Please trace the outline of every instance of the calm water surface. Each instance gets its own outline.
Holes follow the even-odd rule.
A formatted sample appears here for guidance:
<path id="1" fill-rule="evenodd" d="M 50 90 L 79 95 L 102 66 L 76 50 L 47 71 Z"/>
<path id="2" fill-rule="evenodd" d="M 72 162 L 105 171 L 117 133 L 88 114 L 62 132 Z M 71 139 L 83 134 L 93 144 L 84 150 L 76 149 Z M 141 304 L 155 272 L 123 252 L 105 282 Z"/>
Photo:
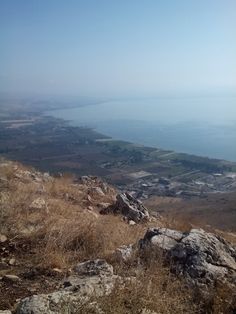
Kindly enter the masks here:
<path id="1" fill-rule="evenodd" d="M 56 117 L 65 119 L 70 121 L 72 125 L 91 127 L 102 133 L 117 139 L 127 140 L 135 143 L 183 152 L 198 155 L 229 160 L 236 161 L 236 98 L 232 97 L 196 97 L 194 98 L 183 98 L 128 100 L 121 100 L 111 101 L 95 105 L 91 105 L 77 108 L 51 111 L 47 113 Z"/>

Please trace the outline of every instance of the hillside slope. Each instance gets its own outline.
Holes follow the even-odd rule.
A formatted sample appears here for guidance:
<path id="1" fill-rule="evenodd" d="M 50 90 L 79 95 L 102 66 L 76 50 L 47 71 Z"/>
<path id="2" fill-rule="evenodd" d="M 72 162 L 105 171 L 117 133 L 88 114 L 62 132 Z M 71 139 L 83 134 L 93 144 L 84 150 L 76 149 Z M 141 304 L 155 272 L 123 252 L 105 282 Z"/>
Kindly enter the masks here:
<path id="1" fill-rule="evenodd" d="M 217 236 L 201 233 L 201 246 L 205 246 L 214 260 L 218 253 L 214 251 L 219 247 L 220 253 L 226 260 L 214 266 L 216 271 L 212 272 L 212 264 L 207 264 L 210 257 L 200 256 L 197 263 L 192 262 L 196 270 L 202 269 L 210 276 L 213 287 L 206 281 L 199 291 L 199 281 L 189 273 L 176 271 L 169 263 L 169 254 L 181 238 L 181 252 L 185 252 L 184 241 L 193 237 L 194 231 L 189 232 L 193 226 L 183 221 L 177 221 L 173 218 L 151 217 L 141 223 L 137 223 L 124 217 L 118 212 L 114 214 L 101 215 L 104 209 L 112 207 L 116 201 L 117 190 L 95 177 L 86 177 L 76 178 L 69 176 L 52 177 L 47 173 L 41 173 L 10 161 L 1 160 L 0 167 L 0 310 L 10 310 L 21 314 L 34 313 L 111 313 L 171 313 L 174 307 L 176 313 L 234 313 L 236 306 L 235 300 L 236 252 L 234 248 L 235 234 L 217 231 Z M 78 280 L 86 288 L 84 293 L 90 302 L 81 302 L 81 294 L 79 305 L 73 303 L 78 294 L 74 295 Z M 54 309 L 36 312 L 35 308 L 45 307 L 44 302 L 59 295 L 63 298 L 63 305 L 54 300 Z M 227 283 L 217 279 L 223 272 L 227 272 Z M 176 259 L 176 264 L 187 269 L 184 261 Z M 72 289 L 64 291 L 60 289 L 63 282 L 66 290 L 65 281 Z M 27 299 L 19 304 L 20 299 L 34 295 L 34 299 Z M 164 231 L 168 228 L 179 229 L 185 233 L 174 231 Z M 148 239 L 143 250 L 140 239 Z M 220 237 L 219 234 L 231 241 L 231 245 Z M 180 237 L 178 241 L 172 242 L 177 233 Z M 194 236 L 193 245 L 200 241 Z M 191 278 L 191 290 L 188 282 L 187 277 Z M 77 264 L 85 261 L 89 264 Z M 146 230 L 154 230 L 151 234 Z M 87 270 L 81 271 L 85 265 Z M 199 293 L 203 289 L 204 293 Z M 96 306 L 91 306 L 95 302 Z"/>

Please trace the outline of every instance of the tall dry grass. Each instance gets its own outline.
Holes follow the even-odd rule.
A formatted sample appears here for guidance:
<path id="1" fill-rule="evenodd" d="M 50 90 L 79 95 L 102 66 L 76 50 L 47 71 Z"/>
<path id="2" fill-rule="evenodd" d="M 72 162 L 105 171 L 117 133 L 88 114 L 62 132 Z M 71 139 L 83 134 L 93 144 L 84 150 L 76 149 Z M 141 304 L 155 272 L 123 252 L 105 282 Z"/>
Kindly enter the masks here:
<path id="1" fill-rule="evenodd" d="M 120 217 L 106 216 L 95 217 L 90 214 L 78 214 L 72 219 L 68 219 L 63 217 L 49 221 L 45 231 L 45 247 L 43 251 L 43 263 L 55 267 L 62 267 L 69 266 L 76 262 L 83 261 L 87 259 L 102 258 L 108 259 L 112 252 L 118 247 L 125 244 L 135 243 L 143 234 L 144 230 L 144 226 L 137 226 L 131 227 L 123 222 Z"/>
<path id="2" fill-rule="evenodd" d="M 207 313 L 211 314 L 230 313 L 235 301 L 234 293 L 227 286 L 220 286 L 210 293 L 207 299 L 192 294 L 179 279 L 174 277 L 163 263 L 162 252 L 158 252 L 153 256 L 142 256 L 142 265 L 140 269 L 140 256 L 133 256 L 129 263 L 121 263 L 114 258 L 113 252 L 119 246 L 137 242 L 144 234 L 147 228 L 162 226 L 187 232 L 192 226 L 187 219 L 176 219 L 170 216 L 159 221 L 139 225 L 131 226 L 126 223 L 118 216 L 100 216 L 98 206 L 99 202 L 113 202 L 115 191 L 111 189 L 103 198 L 99 195 L 94 195 L 88 200 L 89 187 L 83 184 L 74 185 L 73 178 L 69 177 L 56 178 L 47 182 L 38 182 L 16 178 L 11 164 L 8 169 L 3 170 L 0 167 L 1 175 L 8 179 L 8 186 L 0 190 L 0 233 L 4 233 L 10 238 L 18 239 L 19 243 L 25 242 L 29 247 L 27 254 L 22 254 L 21 264 L 25 262 L 27 266 L 40 266 L 46 268 L 60 268 L 67 272 L 74 264 L 88 259 L 99 258 L 104 258 L 113 264 L 115 272 L 123 277 L 135 276 L 137 280 L 118 284 L 110 296 L 98 300 L 94 300 L 105 313 L 141 313 L 144 308 L 160 313 Z M 38 210 L 31 210 L 30 205 L 34 199 L 40 197 L 45 199 L 48 207 Z M 91 308 L 83 308 L 81 313 L 92 313 Z M 91 204 L 94 210 L 88 209 Z M 228 237 L 234 238 L 234 234 Z"/>

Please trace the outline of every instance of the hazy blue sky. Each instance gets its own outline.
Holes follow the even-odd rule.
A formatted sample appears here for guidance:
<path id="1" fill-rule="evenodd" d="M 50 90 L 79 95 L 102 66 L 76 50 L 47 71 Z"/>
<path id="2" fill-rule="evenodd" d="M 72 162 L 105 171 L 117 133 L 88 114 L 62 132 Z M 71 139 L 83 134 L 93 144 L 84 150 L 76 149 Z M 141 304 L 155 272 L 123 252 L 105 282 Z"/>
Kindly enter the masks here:
<path id="1" fill-rule="evenodd" d="M 236 86 L 236 0 L 73 0 L 0 0 L 0 90 L 62 94 L 95 95 L 153 95 L 161 93 L 184 92 L 197 92 L 232 91 Z"/>

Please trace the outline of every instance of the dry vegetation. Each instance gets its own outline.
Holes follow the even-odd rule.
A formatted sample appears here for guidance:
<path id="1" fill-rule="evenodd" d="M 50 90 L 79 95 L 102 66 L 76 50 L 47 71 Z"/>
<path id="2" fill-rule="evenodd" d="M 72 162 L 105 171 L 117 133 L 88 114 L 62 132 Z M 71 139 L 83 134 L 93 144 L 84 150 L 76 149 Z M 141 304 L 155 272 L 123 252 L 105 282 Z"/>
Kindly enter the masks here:
<path id="1" fill-rule="evenodd" d="M 10 271 L 19 275 L 33 269 L 44 275 L 49 280 L 54 268 L 62 269 L 62 276 L 71 271 L 71 267 L 78 262 L 93 258 L 104 258 L 113 264 L 116 273 L 123 275 L 134 274 L 138 279 L 136 283 L 131 283 L 117 287 L 110 296 L 96 301 L 101 309 L 108 313 L 141 313 L 140 309 L 148 308 L 159 313 L 225 313 L 223 300 L 226 294 L 225 290 L 213 294 L 208 305 L 202 305 L 196 297 L 185 288 L 183 283 L 171 275 L 168 268 L 163 265 L 161 256 L 150 259 L 141 272 L 138 270 L 135 263 L 121 265 L 111 257 L 114 250 L 121 245 L 134 243 L 143 236 L 148 226 L 165 226 L 187 231 L 192 226 L 188 221 L 182 222 L 169 218 L 162 221 L 132 226 L 123 221 L 121 217 L 109 215 L 105 216 L 99 214 L 99 207 L 101 203 L 112 203 L 116 193 L 114 189 L 107 187 L 107 192 L 102 196 L 93 189 L 97 186 L 92 186 L 91 182 L 87 184 L 74 183 L 74 178 L 67 176 L 52 179 L 42 175 L 37 180 L 37 175 L 32 177 L 25 168 L 20 165 L 1 162 L 0 167 L 0 233 L 8 236 L 9 252 L 2 252 L 2 256 L 7 259 L 14 257 L 17 261 L 16 265 L 11 267 Z M 0 299 L 0 307 L 6 308 L 13 305 L 16 299 L 30 294 L 28 288 L 16 285 L 16 287 L 7 287 L 9 294 Z M 44 290 L 38 277 L 32 281 L 28 280 L 26 286 L 33 285 L 35 293 L 53 290 L 61 279 L 60 275 L 52 279 L 53 285 L 45 285 Z M 32 208 L 32 203 L 39 198 L 45 201 L 39 209 Z M 83 308 L 83 313 L 92 313 L 91 309 Z M 10 270 L 0 270 L 0 276 Z"/>
<path id="2" fill-rule="evenodd" d="M 183 220 L 191 222 L 193 224 L 198 225 L 205 228 L 210 226 L 213 228 L 235 233 L 236 231 L 236 195 L 235 191 L 230 193 L 214 193 L 203 196 L 205 197 L 182 198 L 178 198 L 164 197 L 154 196 L 147 200 L 145 204 L 148 208 L 158 212 L 164 216 L 176 217 L 179 221 L 183 221 Z"/>
<path id="3" fill-rule="evenodd" d="M 199 313 L 197 306 L 193 305 L 193 300 L 191 295 L 183 285 L 183 284 L 171 275 L 168 270 L 162 267 L 155 265 L 142 272 L 136 276 L 137 281 L 125 284 L 126 285 L 117 285 L 112 294 L 100 300 L 95 300 L 100 308 L 107 314 L 134 314 L 141 313 L 150 314 L 154 313 L 165 314 L 172 314 L 173 312 L 181 314 L 188 313 Z M 86 311 L 86 306 L 82 313 L 92 313 L 88 311 Z M 149 309 L 145 311 L 144 309 Z"/>
<path id="4" fill-rule="evenodd" d="M 146 225 L 138 225 L 131 227 L 126 223 L 120 217 L 99 215 L 99 206 L 96 206 L 102 202 L 111 203 L 114 199 L 115 190 L 111 189 L 109 194 L 103 197 L 97 195 L 88 201 L 88 185 L 74 185 L 72 178 L 56 178 L 42 185 L 34 182 L 23 179 L 24 183 L 13 175 L 9 180 L 9 186 L 1 192 L 1 233 L 6 235 L 10 238 L 28 238 L 33 241 L 40 251 L 37 257 L 40 264 L 49 267 L 53 267 L 68 268 L 75 262 L 91 258 L 103 258 L 108 256 L 114 249 L 123 244 L 127 244 L 135 242 L 143 233 L 146 228 Z M 43 208 L 35 210 L 31 208 L 32 202 L 39 197 L 45 200 L 46 204 Z"/>

